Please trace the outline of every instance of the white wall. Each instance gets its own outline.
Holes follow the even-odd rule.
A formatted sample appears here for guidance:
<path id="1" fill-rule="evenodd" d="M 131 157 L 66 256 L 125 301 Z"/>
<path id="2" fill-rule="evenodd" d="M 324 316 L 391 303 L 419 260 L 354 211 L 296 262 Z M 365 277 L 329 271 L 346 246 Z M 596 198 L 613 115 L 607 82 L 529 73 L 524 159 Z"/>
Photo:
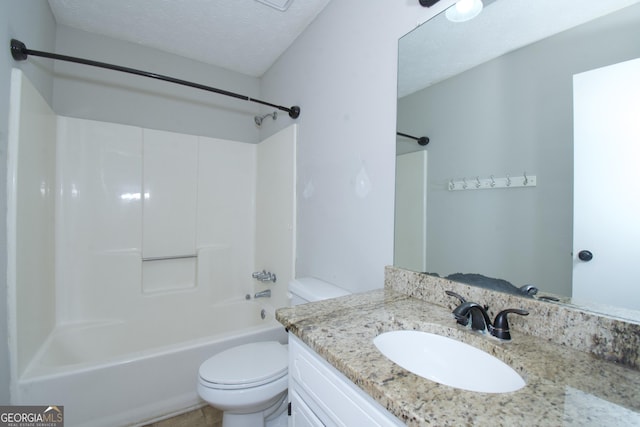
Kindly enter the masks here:
<path id="1" fill-rule="evenodd" d="M 53 80 L 48 72 L 52 65 L 52 60 L 40 59 L 32 62 L 16 63 L 11 56 L 8 48 L 9 40 L 15 38 L 20 39 L 28 45 L 35 45 L 42 46 L 41 50 L 52 50 L 54 46 L 55 34 L 55 22 L 47 2 L 43 0 L 33 1 L 0 1 L 0 32 L 3 48 L 0 54 L 0 224 L 6 224 L 7 142 L 10 76 L 11 68 L 15 66 L 23 70 L 46 100 L 51 104 Z M 8 404 L 10 399 L 9 392 L 9 355 L 7 329 L 7 319 L 6 288 L 3 284 L 0 288 L 0 404 Z M 5 284 L 7 255 L 6 240 L 6 229 L 3 225 L 0 229 L 0 278 L 0 283 Z"/>
<path id="2" fill-rule="evenodd" d="M 259 105 L 214 93 L 134 75 L 56 60 L 53 102 L 54 111 L 61 115 L 139 126 L 148 128 L 256 143 L 259 141 L 259 129 L 255 126 L 253 118 L 259 111 Z M 56 53 L 95 60 L 152 72 L 227 90 L 251 97 L 260 98 L 259 79 L 165 52 L 60 25 L 56 31 Z"/>
<path id="3" fill-rule="evenodd" d="M 319 277 L 354 291 L 361 291 L 383 287 L 384 266 L 393 263 L 396 106 L 397 46 L 398 38 L 453 1 L 442 1 L 435 7 L 427 9 L 420 6 L 417 0 L 390 1 L 386 0 L 335 0 L 330 3 L 312 24 L 265 74 L 262 81 L 262 95 L 264 99 L 276 98 L 301 106 L 298 146 L 298 234 L 296 275 Z M 363 167 L 370 180 L 372 190 L 362 198 L 356 191 L 356 178 Z M 277 126 L 284 127 L 288 120 L 279 120 Z"/>

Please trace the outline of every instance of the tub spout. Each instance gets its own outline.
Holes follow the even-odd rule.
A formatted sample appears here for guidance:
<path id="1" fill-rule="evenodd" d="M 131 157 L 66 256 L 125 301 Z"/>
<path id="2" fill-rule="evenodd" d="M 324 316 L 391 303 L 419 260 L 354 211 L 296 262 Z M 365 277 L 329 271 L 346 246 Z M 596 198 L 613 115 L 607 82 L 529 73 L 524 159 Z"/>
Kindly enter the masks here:
<path id="1" fill-rule="evenodd" d="M 271 297 L 271 290 L 269 289 L 266 290 L 258 292 L 254 295 L 254 298 L 258 298 Z"/>

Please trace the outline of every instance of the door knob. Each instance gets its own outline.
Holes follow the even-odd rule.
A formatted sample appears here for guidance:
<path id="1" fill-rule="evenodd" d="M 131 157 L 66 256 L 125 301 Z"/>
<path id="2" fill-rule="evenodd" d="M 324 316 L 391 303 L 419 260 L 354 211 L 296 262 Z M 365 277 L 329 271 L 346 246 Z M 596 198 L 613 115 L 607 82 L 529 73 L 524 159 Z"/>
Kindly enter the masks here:
<path id="1" fill-rule="evenodd" d="M 587 250 L 583 250 L 578 253 L 578 258 L 582 261 L 588 262 L 588 261 L 592 260 L 593 256 L 592 252 L 591 252 Z"/>

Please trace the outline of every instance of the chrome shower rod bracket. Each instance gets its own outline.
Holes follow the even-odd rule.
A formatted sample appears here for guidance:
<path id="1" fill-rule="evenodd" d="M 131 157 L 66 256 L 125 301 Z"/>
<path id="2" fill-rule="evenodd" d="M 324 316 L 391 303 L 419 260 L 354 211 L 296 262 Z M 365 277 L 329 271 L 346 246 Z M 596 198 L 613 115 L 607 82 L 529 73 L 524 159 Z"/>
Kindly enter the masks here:
<path id="1" fill-rule="evenodd" d="M 215 93 L 255 103 L 272 107 L 282 111 L 286 111 L 291 118 L 295 119 L 299 117 L 301 110 L 299 106 L 286 107 L 274 104 L 232 92 L 192 82 L 150 72 L 106 63 L 80 58 L 64 55 L 34 50 L 28 49 L 24 43 L 15 39 L 11 39 L 10 50 L 13 58 L 17 61 L 22 61 L 27 59 L 29 55 L 82 64 L 151 78 Z"/>

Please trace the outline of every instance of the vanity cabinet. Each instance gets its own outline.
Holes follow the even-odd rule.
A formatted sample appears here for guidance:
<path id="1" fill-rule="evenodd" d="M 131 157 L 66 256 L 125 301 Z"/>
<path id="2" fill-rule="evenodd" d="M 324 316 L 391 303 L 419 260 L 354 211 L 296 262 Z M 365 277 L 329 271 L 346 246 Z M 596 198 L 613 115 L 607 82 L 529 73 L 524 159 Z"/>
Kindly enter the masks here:
<path id="1" fill-rule="evenodd" d="M 289 396 L 291 404 L 291 415 L 288 426 L 299 427 L 345 426 L 351 427 L 364 426 L 374 426 L 395 427 L 404 425 L 401 421 L 389 412 L 354 384 L 345 376 L 319 356 L 298 338 L 289 333 Z"/>

